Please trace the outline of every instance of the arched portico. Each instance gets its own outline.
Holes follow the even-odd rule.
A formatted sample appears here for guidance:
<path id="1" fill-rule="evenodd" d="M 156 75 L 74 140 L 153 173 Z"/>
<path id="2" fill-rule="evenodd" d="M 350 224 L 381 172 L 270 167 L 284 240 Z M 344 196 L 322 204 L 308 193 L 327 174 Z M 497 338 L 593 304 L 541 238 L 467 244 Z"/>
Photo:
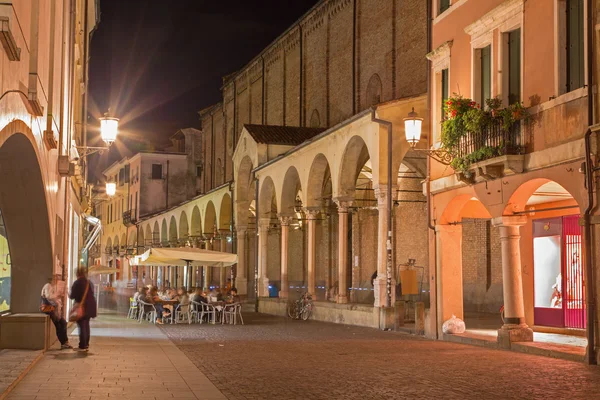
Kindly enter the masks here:
<path id="1" fill-rule="evenodd" d="M 185 211 L 182 211 L 179 218 L 179 237 L 182 241 L 186 241 L 188 238 L 190 234 L 187 215 Z"/>
<path id="2" fill-rule="evenodd" d="M 268 176 L 260 179 L 259 197 L 258 206 L 256 211 L 259 217 L 258 222 L 258 295 L 261 297 L 269 297 L 269 284 L 276 284 L 280 275 L 280 255 L 278 251 L 279 247 L 278 245 L 272 247 L 272 251 L 269 251 L 271 247 L 270 243 L 272 239 L 279 244 L 279 237 L 277 213 L 277 203 L 275 187 L 272 177 Z"/>
<path id="3" fill-rule="evenodd" d="M 165 247 L 168 246 L 168 241 L 169 239 L 167 222 L 166 218 L 163 218 L 161 225 L 160 234 L 160 239 L 161 245 Z"/>

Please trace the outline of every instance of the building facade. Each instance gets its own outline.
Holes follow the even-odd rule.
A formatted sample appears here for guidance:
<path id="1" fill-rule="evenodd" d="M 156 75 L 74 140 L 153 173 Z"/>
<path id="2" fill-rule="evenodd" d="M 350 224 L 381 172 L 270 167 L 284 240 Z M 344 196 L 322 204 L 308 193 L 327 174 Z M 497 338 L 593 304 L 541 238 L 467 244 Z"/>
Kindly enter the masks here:
<path id="1" fill-rule="evenodd" d="M 446 152 L 445 162 L 431 161 L 427 186 L 431 197 L 429 213 L 430 259 L 430 281 L 436 283 L 432 296 L 431 330 L 441 336 L 442 323 L 454 315 L 465 319 L 469 329 L 469 312 L 504 309 L 504 323 L 498 320 L 497 340 L 501 346 L 510 347 L 512 342 L 533 341 L 533 330 L 565 332 L 589 332 L 591 321 L 588 307 L 596 308 L 594 271 L 597 262 L 586 256 L 586 248 L 596 247 L 594 236 L 585 235 L 590 186 L 585 177 L 593 172 L 585 166 L 596 162 L 597 149 L 586 143 L 586 133 L 594 124 L 596 111 L 590 89 L 596 83 L 594 57 L 596 50 L 591 22 L 596 20 L 595 1 L 543 1 L 499 0 L 486 2 L 438 1 L 432 12 L 432 48 L 427 57 L 431 63 L 430 76 L 431 146 Z"/>
<path id="2" fill-rule="evenodd" d="M 70 281 L 79 263 L 82 237 L 80 215 L 86 211 L 89 203 L 80 161 L 71 148 L 83 144 L 90 37 L 99 21 L 98 1 L 56 1 L 22 0 L 4 2 L 0 6 L 1 41 L 0 66 L 2 73 L 2 93 L 0 97 L 0 162 L 3 172 L 0 178 L 0 208 L 2 215 L 2 267 L 0 275 L 2 286 L 0 310 L 15 313 L 39 312 L 39 289 L 54 276 L 62 285 Z"/>

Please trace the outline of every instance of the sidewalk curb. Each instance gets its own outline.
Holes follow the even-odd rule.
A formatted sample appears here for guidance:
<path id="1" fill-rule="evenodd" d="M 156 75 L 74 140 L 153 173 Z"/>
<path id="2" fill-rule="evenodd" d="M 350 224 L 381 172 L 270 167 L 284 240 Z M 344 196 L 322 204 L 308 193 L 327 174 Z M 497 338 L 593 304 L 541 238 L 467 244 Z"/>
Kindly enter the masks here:
<path id="1" fill-rule="evenodd" d="M 46 352 L 42 351 L 30 364 L 26 369 L 21 372 L 21 373 L 0 395 L 0 400 L 4 400 L 20 382 L 31 370 L 44 356 Z"/>

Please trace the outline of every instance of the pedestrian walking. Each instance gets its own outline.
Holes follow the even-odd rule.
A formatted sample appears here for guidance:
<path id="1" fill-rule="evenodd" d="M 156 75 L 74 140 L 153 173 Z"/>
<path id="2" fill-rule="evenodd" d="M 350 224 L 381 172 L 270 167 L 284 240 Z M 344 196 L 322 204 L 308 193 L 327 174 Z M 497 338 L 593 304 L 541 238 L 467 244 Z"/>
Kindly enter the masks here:
<path id="1" fill-rule="evenodd" d="M 93 290 L 93 286 L 87 278 L 85 270 L 82 268 L 77 269 L 77 280 L 73 283 L 70 296 L 75 302 L 73 309 L 70 315 L 70 320 L 77 321 L 79 332 L 79 346 L 77 350 L 87 352 L 89 347 L 90 335 L 90 319 L 97 317 L 97 305 Z"/>
<path id="2" fill-rule="evenodd" d="M 41 292 L 41 300 L 40 311 L 49 316 L 53 323 L 54 323 L 57 337 L 61 345 L 61 350 L 70 349 L 73 347 L 69 344 L 67 332 L 67 322 L 62 316 L 62 301 L 56 287 L 56 283 L 54 279 L 49 279 L 49 282 L 44 285 Z"/>

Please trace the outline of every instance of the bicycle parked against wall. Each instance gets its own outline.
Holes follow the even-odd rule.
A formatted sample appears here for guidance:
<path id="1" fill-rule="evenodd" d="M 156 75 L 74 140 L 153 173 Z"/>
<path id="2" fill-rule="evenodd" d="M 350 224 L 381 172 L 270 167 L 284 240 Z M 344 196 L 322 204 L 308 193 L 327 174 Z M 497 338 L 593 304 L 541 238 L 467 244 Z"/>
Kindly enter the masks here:
<path id="1" fill-rule="evenodd" d="M 312 295 L 305 291 L 298 300 L 289 302 L 287 309 L 288 316 L 293 319 L 301 319 L 305 321 L 309 319 L 312 313 L 313 308 Z"/>

